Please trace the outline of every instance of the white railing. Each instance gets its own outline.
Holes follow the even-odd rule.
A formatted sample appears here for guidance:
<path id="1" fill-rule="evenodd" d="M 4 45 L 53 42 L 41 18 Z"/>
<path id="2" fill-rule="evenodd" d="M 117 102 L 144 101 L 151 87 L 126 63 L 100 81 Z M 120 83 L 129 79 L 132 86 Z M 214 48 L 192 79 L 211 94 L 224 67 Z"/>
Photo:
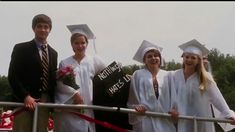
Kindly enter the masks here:
<path id="1" fill-rule="evenodd" d="M 46 103 L 38 103 L 38 104 L 35 109 L 34 114 L 33 128 L 33 132 L 36 132 L 37 128 L 38 109 L 38 107 L 58 108 L 62 108 L 66 109 L 68 108 L 81 109 L 91 109 L 98 110 L 109 111 L 113 112 L 118 111 L 124 113 L 130 113 L 140 115 L 152 116 L 162 118 L 170 118 L 170 114 L 164 113 L 154 112 L 146 111 L 145 114 L 141 114 L 137 112 L 133 109 L 124 108 L 114 107 L 101 106 L 93 105 L 80 105 L 64 104 Z M 227 119 L 215 118 L 196 117 L 190 116 L 179 116 L 179 119 L 192 120 L 194 121 L 194 132 L 197 132 L 197 122 L 200 121 L 214 122 L 227 123 L 231 123 L 232 121 Z M 24 105 L 23 103 L 9 102 L 0 102 L 0 106 L 14 106 L 23 107 Z"/>

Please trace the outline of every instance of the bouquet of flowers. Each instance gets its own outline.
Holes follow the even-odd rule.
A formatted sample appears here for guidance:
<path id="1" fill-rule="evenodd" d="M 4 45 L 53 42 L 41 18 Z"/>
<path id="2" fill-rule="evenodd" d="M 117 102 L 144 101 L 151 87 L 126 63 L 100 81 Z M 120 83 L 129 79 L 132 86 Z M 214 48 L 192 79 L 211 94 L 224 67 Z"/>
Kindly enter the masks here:
<path id="1" fill-rule="evenodd" d="M 80 88 L 79 85 L 76 84 L 75 77 L 74 68 L 70 65 L 59 69 L 57 72 L 57 80 L 59 80 L 63 82 L 64 84 L 69 86 L 75 89 L 76 90 Z"/>

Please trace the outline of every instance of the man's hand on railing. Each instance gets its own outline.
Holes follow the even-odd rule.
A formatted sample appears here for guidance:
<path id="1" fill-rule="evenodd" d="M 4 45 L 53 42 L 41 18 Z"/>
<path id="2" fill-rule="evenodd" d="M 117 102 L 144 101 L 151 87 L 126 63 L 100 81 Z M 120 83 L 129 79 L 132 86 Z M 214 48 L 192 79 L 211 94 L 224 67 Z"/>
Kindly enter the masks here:
<path id="1" fill-rule="evenodd" d="M 26 109 L 34 111 L 38 101 L 40 100 L 36 99 L 35 99 L 30 96 L 31 95 L 29 95 L 25 97 L 24 101 L 24 105 Z"/>

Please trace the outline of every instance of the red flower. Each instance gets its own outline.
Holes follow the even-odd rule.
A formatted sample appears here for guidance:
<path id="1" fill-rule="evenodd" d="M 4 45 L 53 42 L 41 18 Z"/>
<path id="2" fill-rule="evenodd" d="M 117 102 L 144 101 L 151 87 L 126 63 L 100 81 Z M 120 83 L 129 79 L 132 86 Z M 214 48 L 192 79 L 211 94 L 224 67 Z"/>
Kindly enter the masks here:
<path id="1" fill-rule="evenodd" d="M 60 68 L 57 72 L 57 80 L 61 81 L 66 85 L 70 86 L 76 90 L 80 88 L 76 83 L 75 78 L 74 68 L 70 65 L 67 66 L 62 68 Z"/>
<path id="2" fill-rule="evenodd" d="M 52 117 L 50 117 L 48 121 L 48 128 L 50 131 L 54 129 L 54 122 Z"/>

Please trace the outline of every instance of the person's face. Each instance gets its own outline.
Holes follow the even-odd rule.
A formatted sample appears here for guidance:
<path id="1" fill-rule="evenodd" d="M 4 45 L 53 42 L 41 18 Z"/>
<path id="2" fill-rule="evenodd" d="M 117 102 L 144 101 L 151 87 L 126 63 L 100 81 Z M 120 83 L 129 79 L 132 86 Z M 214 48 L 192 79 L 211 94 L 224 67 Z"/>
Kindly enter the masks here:
<path id="1" fill-rule="evenodd" d="M 51 29 L 50 28 L 49 24 L 43 23 L 38 23 L 33 30 L 35 34 L 35 38 L 40 41 L 43 42 L 45 42 L 46 41 Z"/>
<path id="2" fill-rule="evenodd" d="M 86 40 L 84 36 L 80 36 L 75 39 L 74 40 L 72 43 L 72 47 L 75 53 L 78 54 L 84 55 L 88 44 L 87 44 Z"/>
<path id="3" fill-rule="evenodd" d="M 144 57 L 144 63 L 145 63 L 147 67 L 160 67 L 161 63 L 160 58 L 160 53 L 154 50 L 151 50 L 147 52 Z"/>
<path id="4" fill-rule="evenodd" d="M 199 59 L 198 55 L 189 53 L 184 53 L 183 58 L 183 62 L 185 66 L 185 68 L 196 68 L 197 65 L 200 64 L 200 57 Z"/>

